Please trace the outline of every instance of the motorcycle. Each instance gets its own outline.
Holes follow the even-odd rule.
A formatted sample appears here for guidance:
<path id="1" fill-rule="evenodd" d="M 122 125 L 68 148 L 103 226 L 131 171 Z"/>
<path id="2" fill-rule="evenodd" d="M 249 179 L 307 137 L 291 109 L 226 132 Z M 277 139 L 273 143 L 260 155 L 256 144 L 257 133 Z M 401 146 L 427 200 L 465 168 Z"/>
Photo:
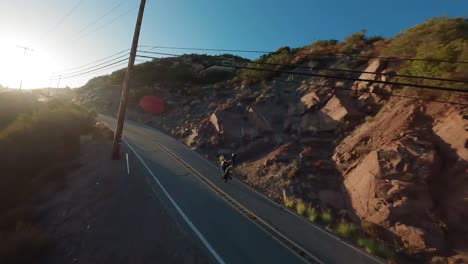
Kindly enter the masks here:
<path id="1" fill-rule="evenodd" d="M 234 154 L 231 155 L 231 160 L 226 160 L 222 154 L 220 157 L 221 175 L 221 179 L 222 179 L 226 182 L 228 181 L 226 180 L 232 179 L 231 175 L 231 171 L 235 165 L 236 161 L 236 155 Z"/>

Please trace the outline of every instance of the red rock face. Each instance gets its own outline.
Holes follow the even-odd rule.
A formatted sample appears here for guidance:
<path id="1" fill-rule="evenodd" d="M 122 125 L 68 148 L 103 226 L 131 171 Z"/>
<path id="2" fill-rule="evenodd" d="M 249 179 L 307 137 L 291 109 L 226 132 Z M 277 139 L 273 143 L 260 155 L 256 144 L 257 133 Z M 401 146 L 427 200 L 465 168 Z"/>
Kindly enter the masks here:
<path id="1" fill-rule="evenodd" d="M 397 236 L 415 252 L 429 252 L 446 249 L 446 241 L 455 236 L 451 230 L 458 230 L 454 233 L 468 234 L 468 229 L 461 219 L 468 219 L 466 201 L 468 172 L 466 143 L 468 138 L 467 121 L 460 109 L 452 108 L 443 112 L 424 107 L 417 108 L 412 104 L 399 100 L 396 104 L 396 108 L 383 110 L 372 121 L 362 125 L 342 141 L 337 147 L 333 159 L 341 166 L 346 167 L 343 177 L 349 206 L 360 220 L 372 222 L 385 228 Z"/>

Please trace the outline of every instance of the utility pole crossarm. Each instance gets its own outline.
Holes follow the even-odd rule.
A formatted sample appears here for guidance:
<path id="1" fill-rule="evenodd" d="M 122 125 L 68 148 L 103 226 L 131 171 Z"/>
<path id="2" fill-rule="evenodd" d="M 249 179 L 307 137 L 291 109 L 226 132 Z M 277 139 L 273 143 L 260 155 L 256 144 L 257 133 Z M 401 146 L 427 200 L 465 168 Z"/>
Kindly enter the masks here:
<path id="1" fill-rule="evenodd" d="M 15 47 L 19 48 L 24 49 L 24 55 L 26 55 L 27 51 L 33 51 L 35 50 L 25 46 L 20 46 L 18 45 Z"/>
<path id="2" fill-rule="evenodd" d="M 22 55 L 26 56 L 28 50 L 29 51 L 34 51 L 33 49 L 25 46 L 20 46 L 18 45 L 15 47 L 19 48 L 24 49 L 24 54 Z M 20 89 L 20 92 L 22 88 L 22 84 L 23 80 L 21 78 L 20 83 L 19 91 Z"/>

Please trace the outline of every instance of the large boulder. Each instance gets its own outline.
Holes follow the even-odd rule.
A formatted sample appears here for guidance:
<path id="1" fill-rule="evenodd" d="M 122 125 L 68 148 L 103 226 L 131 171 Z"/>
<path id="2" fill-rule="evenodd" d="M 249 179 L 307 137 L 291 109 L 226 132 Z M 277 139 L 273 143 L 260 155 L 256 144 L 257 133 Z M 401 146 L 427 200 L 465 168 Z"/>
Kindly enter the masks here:
<path id="1" fill-rule="evenodd" d="M 392 145 L 383 147 L 381 150 L 371 151 L 362 159 L 352 166 L 344 175 L 344 186 L 348 194 L 348 203 L 358 218 L 384 227 L 399 237 L 417 251 L 437 249 L 442 249 L 444 242 L 444 233 L 431 217 L 428 217 L 428 212 L 434 211 L 428 179 L 434 174 L 439 173 L 440 167 L 438 158 L 431 144 L 426 142 L 422 142 L 410 137 L 405 137 Z"/>
<path id="2" fill-rule="evenodd" d="M 356 81 L 353 86 L 356 89 L 360 91 L 363 90 L 367 89 L 370 85 L 371 83 L 377 79 L 377 74 L 369 73 L 362 73 L 359 77 L 359 79 L 364 80 L 370 80 L 368 81 Z M 373 59 L 369 61 L 368 66 L 364 71 L 367 72 L 379 72 L 383 67 L 382 63 L 380 59 Z"/>
<path id="3" fill-rule="evenodd" d="M 272 132 L 273 130 L 271 123 L 262 112 L 257 105 L 253 105 L 248 108 L 247 114 L 248 122 L 254 127 L 261 131 L 266 132 Z"/>
<path id="4" fill-rule="evenodd" d="M 210 115 L 210 121 L 215 128 L 218 133 L 222 133 L 221 132 L 222 125 L 221 127 L 222 122 L 222 118 L 220 112 L 214 112 L 214 113 Z"/>
<path id="5" fill-rule="evenodd" d="M 334 131 L 345 121 L 350 121 L 358 119 L 362 115 L 356 108 L 353 104 L 346 99 L 340 98 L 333 96 L 321 110 L 317 112 L 310 112 L 303 116 L 301 120 L 301 126 L 300 124 L 301 133 L 316 132 Z"/>
<path id="6" fill-rule="evenodd" d="M 306 112 L 307 110 L 311 109 L 316 106 L 317 106 L 320 101 L 320 97 L 314 92 L 311 92 L 301 97 L 299 103 L 297 107 L 298 111 L 298 114 L 302 114 Z"/>
<path id="7" fill-rule="evenodd" d="M 332 96 L 332 90 L 329 88 L 324 88 L 322 89 L 313 91 L 309 93 L 308 93 L 301 97 L 299 102 L 295 108 L 297 114 L 301 115 L 305 113 L 307 111 L 312 109 L 317 108 L 326 103 Z"/>
<path id="8" fill-rule="evenodd" d="M 444 115 L 444 117 L 437 119 L 433 127 L 434 133 L 442 139 L 448 146 L 455 151 L 459 158 L 468 161 L 468 119 L 462 115 L 459 111 L 450 111 Z"/>
<path id="9" fill-rule="evenodd" d="M 259 135 L 259 131 L 254 127 L 244 120 L 243 116 L 236 112 L 221 111 L 217 111 L 210 116 L 210 121 L 214 127 L 216 131 L 225 141 L 230 142 L 238 142 L 243 139 L 249 139 L 254 138 Z"/>

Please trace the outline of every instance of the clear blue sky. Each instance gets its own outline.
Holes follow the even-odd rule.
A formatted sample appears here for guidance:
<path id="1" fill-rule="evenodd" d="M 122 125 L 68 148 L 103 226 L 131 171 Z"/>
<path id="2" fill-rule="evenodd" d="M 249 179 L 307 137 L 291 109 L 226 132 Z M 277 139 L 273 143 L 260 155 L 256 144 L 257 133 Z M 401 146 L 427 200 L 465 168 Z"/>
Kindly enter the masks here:
<path id="1" fill-rule="evenodd" d="M 239 49 L 274 50 L 281 46 L 295 47 L 305 45 L 319 39 L 341 39 L 362 29 L 366 29 L 369 35 L 378 35 L 390 37 L 403 30 L 436 16 L 460 17 L 468 15 L 468 0 L 399 0 L 387 1 L 365 0 L 293 0 L 287 1 L 267 0 L 148 0 L 140 40 L 140 45 L 154 45 L 190 47 Z M 127 0 L 106 17 L 82 33 L 79 32 L 87 25 L 123 0 L 85 0 L 59 26 L 53 27 L 67 12 L 81 0 L 18 0 L 0 2 L 0 51 L 2 58 L 6 56 L 10 59 L 0 60 L 0 71 L 12 71 L 0 77 L 0 84 L 16 87 L 19 78 L 23 78 L 26 86 L 30 88 L 48 85 L 51 73 L 78 66 L 94 61 L 130 47 L 137 10 L 131 12 L 112 23 L 80 39 L 83 34 L 105 25 L 121 14 L 138 6 L 140 0 Z M 60 86 L 69 85 L 73 87 L 81 85 L 94 76 L 107 73 L 109 70 L 79 78 L 62 80 Z M 35 49 L 24 58 L 22 51 L 15 45 L 27 45 Z M 37 70 L 38 65 L 43 65 L 40 75 Z M 35 69 L 25 69 L 25 64 Z M 246 54 L 251 58 L 256 56 Z"/>

